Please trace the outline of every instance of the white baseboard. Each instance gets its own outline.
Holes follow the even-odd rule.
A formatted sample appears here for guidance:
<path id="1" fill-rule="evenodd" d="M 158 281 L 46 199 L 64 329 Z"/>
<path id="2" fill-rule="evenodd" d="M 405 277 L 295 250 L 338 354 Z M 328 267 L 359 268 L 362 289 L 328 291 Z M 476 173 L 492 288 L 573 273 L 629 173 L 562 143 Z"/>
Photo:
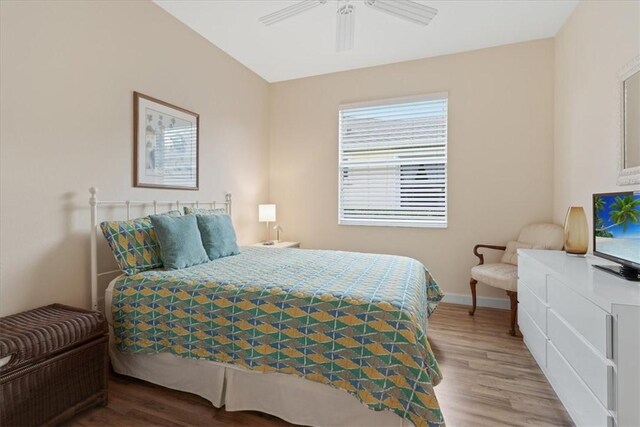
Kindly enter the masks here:
<path id="1" fill-rule="evenodd" d="M 477 306 L 482 307 L 486 307 L 502 309 L 510 309 L 510 300 L 501 298 L 495 298 L 477 296 Z M 444 297 L 443 302 L 448 303 L 465 305 L 472 306 L 472 300 L 471 295 L 454 294 L 446 293 Z"/>

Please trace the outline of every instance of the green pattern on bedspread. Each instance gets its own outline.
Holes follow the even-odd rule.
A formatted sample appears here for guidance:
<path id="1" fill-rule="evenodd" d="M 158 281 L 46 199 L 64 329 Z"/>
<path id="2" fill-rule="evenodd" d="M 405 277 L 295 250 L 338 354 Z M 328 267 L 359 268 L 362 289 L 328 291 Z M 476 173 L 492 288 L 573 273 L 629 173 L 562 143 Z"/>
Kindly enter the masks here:
<path id="1" fill-rule="evenodd" d="M 118 278 L 113 291 L 113 317 L 116 342 L 120 351 L 152 353 L 169 352 L 183 357 L 200 358 L 239 365 L 255 371 L 289 373 L 347 391 L 373 410 L 390 410 L 420 426 L 444 425 L 443 418 L 432 387 L 441 380 L 441 374 L 426 337 L 427 319 L 444 295 L 420 262 L 406 257 L 331 251 L 261 248 L 244 248 L 239 255 L 222 258 L 190 268 L 169 271 L 153 270 Z"/>

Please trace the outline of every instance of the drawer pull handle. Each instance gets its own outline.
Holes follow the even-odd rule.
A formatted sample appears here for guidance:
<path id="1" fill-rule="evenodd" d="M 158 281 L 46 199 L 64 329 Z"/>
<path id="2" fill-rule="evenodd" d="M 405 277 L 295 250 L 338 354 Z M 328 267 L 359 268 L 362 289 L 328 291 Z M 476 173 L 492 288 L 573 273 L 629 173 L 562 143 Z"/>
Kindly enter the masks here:
<path id="1" fill-rule="evenodd" d="M 613 316 L 607 313 L 606 318 L 606 357 L 611 360 L 613 359 Z"/>
<path id="2" fill-rule="evenodd" d="M 615 390 L 614 385 L 614 370 L 613 366 L 609 365 L 607 367 L 607 409 L 614 410 L 614 394 Z"/>

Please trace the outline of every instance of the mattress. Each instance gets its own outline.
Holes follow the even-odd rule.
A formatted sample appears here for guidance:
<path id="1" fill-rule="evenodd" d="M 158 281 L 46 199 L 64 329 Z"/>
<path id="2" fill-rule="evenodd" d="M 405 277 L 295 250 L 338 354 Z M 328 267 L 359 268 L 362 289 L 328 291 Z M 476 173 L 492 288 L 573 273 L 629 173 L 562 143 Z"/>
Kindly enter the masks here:
<path id="1" fill-rule="evenodd" d="M 443 295 L 423 265 L 415 260 L 404 257 L 343 252 L 261 248 L 243 248 L 242 253 L 183 270 L 166 271 L 156 270 L 118 278 L 114 284 L 112 309 L 114 344 L 121 353 L 144 354 L 166 353 L 189 359 L 203 359 L 241 367 L 251 371 L 294 375 L 348 392 L 375 411 L 390 410 L 417 425 L 439 425 L 444 422 L 432 387 L 442 378 L 426 336 L 429 315 Z"/>

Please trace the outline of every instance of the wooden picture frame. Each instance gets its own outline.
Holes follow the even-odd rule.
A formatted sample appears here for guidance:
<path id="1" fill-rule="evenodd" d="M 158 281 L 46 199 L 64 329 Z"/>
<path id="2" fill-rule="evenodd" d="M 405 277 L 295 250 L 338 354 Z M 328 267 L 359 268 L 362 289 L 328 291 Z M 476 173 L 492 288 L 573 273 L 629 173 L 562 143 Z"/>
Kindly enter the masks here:
<path id="1" fill-rule="evenodd" d="M 190 111 L 134 91 L 133 170 L 133 187 L 190 190 L 199 190 L 199 114 Z"/>

